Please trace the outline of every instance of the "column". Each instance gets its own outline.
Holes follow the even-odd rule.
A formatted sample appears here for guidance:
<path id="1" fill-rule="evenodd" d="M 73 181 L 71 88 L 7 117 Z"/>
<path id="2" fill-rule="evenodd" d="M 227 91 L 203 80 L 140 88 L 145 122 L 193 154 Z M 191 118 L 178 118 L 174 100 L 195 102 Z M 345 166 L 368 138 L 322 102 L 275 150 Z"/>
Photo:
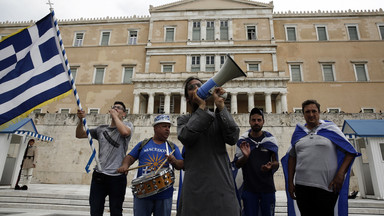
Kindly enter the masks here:
<path id="1" fill-rule="evenodd" d="M 148 73 L 149 73 L 149 69 L 150 59 L 150 55 L 147 55 L 146 57 L 145 68 L 145 72 Z"/>
<path id="2" fill-rule="evenodd" d="M 281 98 L 279 95 L 276 99 L 276 113 L 282 113 L 282 111 Z"/>
<path id="3" fill-rule="evenodd" d="M 237 106 L 237 95 L 238 93 L 231 92 L 230 95 L 231 93 L 231 112 L 232 114 L 236 114 L 238 113 Z"/>
<path id="4" fill-rule="evenodd" d="M 193 20 L 188 20 L 188 41 L 192 41 L 192 34 L 193 24 Z"/>
<path id="5" fill-rule="evenodd" d="M 206 55 L 204 54 L 205 55 L 200 55 L 200 71 L 206 71 Z"/>
<path id="6" fill-rule="evenodd" d="M 272 55 L 273 69 L 274 71 L 278 71 L 278 68 L 277 57 L 276 53 L 273 53 Z"/>
<path id="7" fill-rule="evenodd" d="M 215 55 L 215 70 L 217 73 L 220 69 L 221 59 L 220 60 L 221 56 L 219 55 Z"/>
<path id="8" fill-rule="evenodd" d="M 137 114 L 139 113 L 140 101 L 140 93 L 135 92 L 134 95 L 133 111 L 133 114 Z"/>
<path id="9" fill-rule="evenodd" d="M 248 112 L 252 112 L 251 111 L 254 107 L 254 93 L 249 93 L 251 92 L 247 93 L 248 97 Z"/>
<path id="10" fill-rule="evenodd" d="M 148 101 L 147 114 L 153 114 L 154 108 L 154 94 L 155 93 L 151 92 L 147 94 L 149 95 Z"/>
<path id="11" fill-rule="evenodd" d="M 201 36 L 200 34 L 201 41 L 205 41 L 206 39 L 206 25 L 207 27 L 206 23 L 206 20 L 201 20 L 200 26 Z"/>
<path id="12" fill-rule="evenodd" d="M 265 92 L 264 95 L 265 93 L 265 109 L 266 107 L 265 113 L 270 113 L 272 112 L 272 108 L 271 95 L 273 93 L 269 92 Z"/>
<path id="13" fill-rule="evenodd" d="M 286 113 L 288 112 L 287 101 L 287 92 L 283 92 L 279 93 L 281 94 L 281 100 L 282 112 Z"/>
<path id="14" fill-rule="evenodd" d="M 187 54 L 189 55 L 186 55 L 186 72 L 191 72 L 192 59 L 191 55 Z"/>
<path id="15" fill-rule="evenodd" d="M 166 114 L 170 114 L 170 101 L 171 93 L 169 92 L 165 92 L 164 95 L 165 95 L 164 106 L 164 113 Z"/>
<path id="16" fill-rule="evenodd" d="M 220 40 L 220 20 L 216 19 L 214 22 L 214 40 L 216 41 L 217 39 Z"/>
<path id="17" fill-rule="evenodd" d="M 233 25 L 232 19 L 229 19 L 228 22 L 228 38 L 231 42 L 233 39 L 233 30 L 232 23 Z"/>
<path id="18" fill-rule="evenodd" d="M 186 114 L 187 112 L 187 105 L 186 98 L 184 94 L 181 94 L 180 109 L 180 114 Z"/>

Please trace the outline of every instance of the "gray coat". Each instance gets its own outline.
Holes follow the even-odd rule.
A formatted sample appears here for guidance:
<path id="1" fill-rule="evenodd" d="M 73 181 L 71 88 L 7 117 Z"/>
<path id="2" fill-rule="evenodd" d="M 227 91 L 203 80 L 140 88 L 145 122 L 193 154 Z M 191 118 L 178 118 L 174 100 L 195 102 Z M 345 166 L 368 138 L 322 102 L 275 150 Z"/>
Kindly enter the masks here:
<path id="1" fill-rule="evenodd" d="M 184 166 L 185 172 L 178 211 L 178 215 L 183 216 L 235 216 L 240 215 L 240 209 L 236 194 L 232 172 L 230 166 L 230 162 L 226 148 L 226 143 L 230 145 L 235 145 L 239 137 L 239 128 L 228 111 L 225 109 L 220 112 L 214 112 L 198 110 L 189 115 L 184 115 L 179 117 L 177 123 L 178 138 L 184 146 L 185 152 Z"/>

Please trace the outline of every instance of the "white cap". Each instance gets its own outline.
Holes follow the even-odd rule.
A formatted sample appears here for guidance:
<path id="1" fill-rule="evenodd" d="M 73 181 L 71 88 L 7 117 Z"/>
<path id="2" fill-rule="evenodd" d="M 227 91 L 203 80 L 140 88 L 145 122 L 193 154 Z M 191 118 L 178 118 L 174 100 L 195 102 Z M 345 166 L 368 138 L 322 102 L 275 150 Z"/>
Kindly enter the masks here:
<path id="1" fill-rule="evenodd" d="M 155 117 L 154 122 L 152 125 L 154 126 L 160 123 L 170 123 L 171 125 L 170 117 L 167 115 L 161 114 L 163 115 L 159 115 Z"/>

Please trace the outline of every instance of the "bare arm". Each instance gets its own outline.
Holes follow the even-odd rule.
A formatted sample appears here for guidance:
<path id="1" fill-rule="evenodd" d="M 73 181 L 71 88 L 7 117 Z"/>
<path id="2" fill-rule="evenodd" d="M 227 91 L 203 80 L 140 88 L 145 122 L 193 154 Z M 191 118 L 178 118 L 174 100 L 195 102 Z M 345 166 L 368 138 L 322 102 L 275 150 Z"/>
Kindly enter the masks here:
<path id="1" fill-rule="evenodd" d="M 79 110 L 77 111 L 77 115 L 79 119 L 79 120 L 78 124 L 76 128 L 76 138 L 87 138 L 87 135 L 84 129 L 82 119 L 86 117 L 85 111 L 81 110 Z"/>
<path id="2" fill-rule="evenodd" d="M 129 127 L 128 127 L 123 123 L 122 119 L 119 118 L 118 112 L 114 109 L 110 109 L 109 112 L 112 118 L 113 123 L 111 124 L 114 124 L 121 135 L 122 136 L 126 137 L 131 135 L 131 131 Z"/>
<path id="3" fill-rule="evenodd" d="M 129 155 L 126 155 L 122 163 L 121 167 L 117 169 L 117 172 L 122 173 L 123 173 L 127 174 L 128 172 L 129 167 L 137 160 L 135 158 L 128 154 Z"/>
<path id="4" fill-rule="evenodd" d="M 333 191 L 338 193 L 341 189 L 344 182 L 345 175 L 347 172 L 352 161 L 353 161 L 354 155 L 350 153 L 346 153 L 345 157 L 342 164 L 339 169 L 335 176 L 331 182 L 328 188 L 331 189 L 333 189 Z"/>
<path id="5" fill-rule="evenodd" d="M 295 188 L 294 181 L 293 183 L 294 178 L 296 163 L 296 157 L 289 156 L 288 163 L 288 191 L 292 199 L 296 199 L 295 192 Z"/>
<path id="6" fill-rule="evenodd" d="M 179 170 L 184 168 L 184 160 L 180 160 L 176 159 L 173 155 L 166 155 L 167 159 L 168 157 L 168 161 L 175 169 Z"/>
<path id="7" fill-rule="evenodd" d="M 262 165 L 261 170 L 265 172 L 267 172 L 271 170 L 277 170 L 279 167 L 279 163 L 276 158 L 276 154 L 273 152 L 271 156 L 271 161 L 264 165 Z"/>

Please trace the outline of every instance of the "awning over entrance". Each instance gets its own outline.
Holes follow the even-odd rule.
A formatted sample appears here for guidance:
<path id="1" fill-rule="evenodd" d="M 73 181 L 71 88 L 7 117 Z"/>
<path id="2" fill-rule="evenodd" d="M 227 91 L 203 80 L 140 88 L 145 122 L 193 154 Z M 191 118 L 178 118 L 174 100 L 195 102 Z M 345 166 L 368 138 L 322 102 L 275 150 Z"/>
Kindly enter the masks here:
<path id="1" fill-rule="evenodd" d="M 0 133 L 9 133 L 23 135 L 31 136 L 36 138 L 42 141 L 50 142 L 53 141 L 53 138 L 43 135 L 39 134 L 32 120 L 33 119 L 27 118 L 24 119 L 14 124 L 12 124 L 8 127 L 2 130 L 0 130 Z"/>
<path id="2" fill-rule="evenodd" d="M 353 135 L 357 137 L 384 137 L 384 120 L 345 120 L 343 126 L 342 130 L 345 135 Z"/>

